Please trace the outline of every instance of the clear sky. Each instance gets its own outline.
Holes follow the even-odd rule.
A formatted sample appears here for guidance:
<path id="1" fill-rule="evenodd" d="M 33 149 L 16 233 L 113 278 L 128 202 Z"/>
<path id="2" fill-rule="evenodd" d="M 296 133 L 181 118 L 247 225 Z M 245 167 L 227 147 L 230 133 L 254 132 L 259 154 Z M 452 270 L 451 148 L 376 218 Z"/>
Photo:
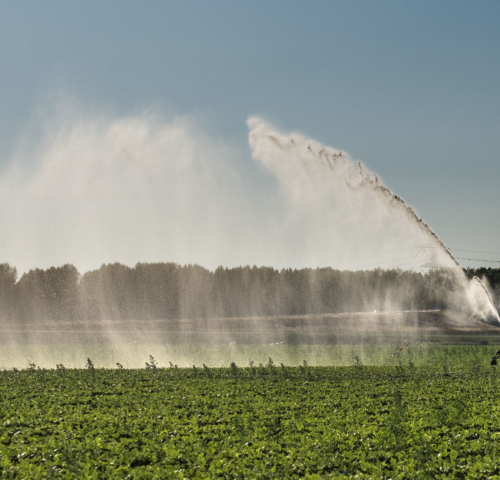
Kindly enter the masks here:
<path id="1" fill-rule="evenodd" d="M 250 159 L 246 119 L 259 114 L 285 131 L 298 131 L 321 142 L 347 151 L 383 178 L 385 184 L 411 204 L 458 257 L 486 259 L 497 263 L 462 261 L 464 265 L 500 267 L 500 192 L 500 3 L 496 1 L 290 1 L 156 1 L 87 1 L 1 2 L 0 13 L 0 174 L 7 172 L 23 143 L 35 145 L 40 111 L 50 111 L 50 104 L 62 94 L 77 100 L 82 109 L 119 118 L 138 114 L 151 107 L 169 118 L 187 115 L 198 119 L 203 133 L 234 148 L 248 185 L 265 182 Z M 466 251 L 499 252 L 499 254 L 471 253 Z"/>

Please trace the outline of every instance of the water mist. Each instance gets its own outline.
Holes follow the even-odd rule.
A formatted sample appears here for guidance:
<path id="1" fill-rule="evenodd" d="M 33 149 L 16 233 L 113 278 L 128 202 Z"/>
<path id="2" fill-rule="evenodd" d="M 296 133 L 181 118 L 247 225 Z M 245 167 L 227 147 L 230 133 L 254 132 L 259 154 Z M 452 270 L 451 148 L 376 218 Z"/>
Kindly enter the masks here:
<path id="1" fill-rule="evenodd" d="M 259 118 L 249 118 L 249 142 L 255 162 L 249 162 L 247 154 L 205 134 L 193 118 L 169 119 L 149 113 L 118 119 L 82 112 L 76 104 L 46 124 L 42 140 L 30 151 L 21 149 L 0 177 L 0 205 L 9 206 L 0 210 L 0 260 L 18 268 L 19 276 L 33 268 L 73 264 L 81 273 L 98 270 L 102 264 L 121 263 L 124 270 L 138 263 L 173 262 L 181 265 L 197 263 L 213 271 L 220 265 L 228 267 L 247 265 L 269 266 L 278 270 L 309 268 L 312 272 L 304 291 L 309 301 L 307 312 L 313 313 L 317 296 L 314 275 L 316 266 L 348 271 L 398 267 L 401 263 L 416 267 L 425 260 L 416 255 L 419 246 L 432 245 L 449 288 L 447 303 L 484 321 L 498 324 L 498 316 L 485 285 L 477 277 L 470 282 L 449 250 L 419 215 L 362 163 L 354 161 L 346 152 L 326 147 L 300 134 L 284 135 Z M 0 367 L 25 366 L 27 358 L 43 366 L 54 367 L 56 363 L 80 367 L 88 355 L 99 365 L 114 366 L 115 361 L 140 368 L 151 353 L 165 366 L 170 359 L 183 365 L 211 361 L 198 352 L 197 342 L 208 343 L 206 332 L 213 334 L 225 322 L 238 324 L 243 318 L 227 318 L 213 306 L 206 322 L 192 323 L 208 270 L 184 281 L 190 285 L 181 301 L 180 316 L 169 327 L 192 329 L 187 344 L 165 345 L 159 331 L 172 340 L 176 333 L 167 329 L 161 318 L 147 319 L 139 315 L 133 323 L 116 323 L 96 301 L 97 321 L 76 323 L 32 317 L 27 332 L 2 330 L 3 342 L 15 344 L 2 350 Z M 349 309 L 340 311 L 336 318 L 321 315 L 335 310 L 318 310 L 311 316 L 315 331 L 308 331 L 310 321 L 304 318 L 275 318 L 264 313 L 243 287 L 249 303 L 244 331 L 233 337 L 230 329 L 223 330 L 226 352 L 216 363 L 274 359 L 287 363 L 288 350 L 280 345 L 290 332 L 325 340 L 322 332 L 350 323 Z M 401 309 L 402 300 L 390 295 L 385 298 L 368 298 L 360 300 L 356 319 L 366 318 L 367 329 L 378 327 L 365 312 L 377 309 L 389 312 Z M 249 342 L 262 347 L 260 359 L 245 353 L 242 343 Z M 356 281 L 335 286 L 339 289 L 356 289 Z M 225 351 L 222 346 L 207 345 L 217 352 Z M 412 291 L 405 291 L 403 295 L 412 303 Z M 270 286 L 263 281 L 261 290 L 268 292 Z M 355 342 L 359 332 L 348 333 Z M 386 332 L 394 326 L 389 319 Z M 19 349 L 25 343 L 25 356 Z"/>
<path id="2" fill-rule="evenodd" d="M 318 211 L 326 214 L 325 222 L 336 221 L 339 214 L 348 217 L 346 228 L 359 228 L 359 222 L 366 222 L 368 217 L 372 218 L 370 228 L 374 231 L 385 223 L 387 228 L 403 229 L 409 238 L 416 239 L 420 245 L 428 244 L 440 254 L 440 264 L 454 286 L 451 292 L 455 305 L 486 322 L 500 325 L 499 315 L 486 288 L 478 277 L 469 282 L 458 262 L 436 234 L 403 199 L 383 185 L 379 177 L 368 170 L 361 161 L 354 162 L 346 152 L 324 146 L 299 134 L 286 135 L 278 132 L 260 118 L 253 117 L 248 120 L 249 131 L 249 142 L 255 158 L 277 177 L 283 190 L 299 211 L 306 211 L 310 214 Z M 336 248 L 333 241 L 330 248 Z M 363 231 L 367 231 L 365 224 Z"/>

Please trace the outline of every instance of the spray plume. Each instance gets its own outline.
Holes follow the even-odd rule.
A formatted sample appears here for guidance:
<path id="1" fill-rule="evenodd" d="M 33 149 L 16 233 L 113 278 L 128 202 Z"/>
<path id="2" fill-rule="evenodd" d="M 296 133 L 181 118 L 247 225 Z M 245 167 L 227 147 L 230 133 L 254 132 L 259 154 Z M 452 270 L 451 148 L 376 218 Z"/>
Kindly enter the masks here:
<path id="1" fill-rule="evenodd" d="M 313 211 L 323 203 L 329 212 L 338 210 L 343 211 L 351 223 L 351 228 L 355 228 L 358 222 L 366 223 L 368 217 L 372 219 L 370 228 L 374 230 L 385 223 L 387 227 L 397 225 L 410 236 L 422 243 L 430 243 L 440 254 L 440 265 L 447 268 L 442 271 L 454 284 L 454 302 L 463 308 L 464 294 L 467 303 L 466 308 L 476 316 L 490 323 L 500 324 L 500 319 L 490 295 L 481 280 L 476 277 L 470 282 L 465 275 L 459 263 L 437 235 L 424 220 L 419 217 L 412 207 L 382 183 L 379 177 L 368 170 L 361 161 L 354 162 L 345 152 L 324 146 L 299 134 L 285 135 L 278 132 L 260 118 L 252 117 L 248 121 L 249 131 L 249 142 L 253 152 L 253 156 L 278 178 L 281 186 L 293 203 L 309 212 Z"/>
<path id="2" fill-rule="evenodd" d="M 2 261 L 17 266 L 19 274 L 33 268 L 73 263 L 82 273 L 108 262 L 119 262 L 130 265 L 140 262 L 171 261 L 179 263 L 198 263 L 209 268 L 250 264 L 292 268 L 331 266 L 350 270 L 374 264 L 376 258 L 387 268 L 405 258 L 414 266 L 423 261 L 414 255 L 420 245 L 432 243 L 438 255 L 438 261 L 457 286 L 454 296 L 482 318 L 497 317 L 485 287 L 479 279 L 469 282 L 456 260 L 437 236 L 412 208 L 385 186 L 378 176 L 343 151 L 324 146 L 299 134 L 283 135 L 258 118 L 249 118 L 249 139 L 253 154 L 265 171 L 252 173 L 258 181 L 248 182 L 248 169 L 238 151 L 201 132 L 195 119 L 182 117 L 167 121 L 149 112 L 137 116 L 118 118 L 83 112 L 79 104 L 70 104 L 42 117 L 43 138 L 32 151 L 22 150 L 0 177 L 0 203 L 9 207 L 0 211 Z M 398 306 L 381 299 L 380 308 L 390 310 Z M 267 172 L 271 172 L 286 196 L 281 195 Z"/>

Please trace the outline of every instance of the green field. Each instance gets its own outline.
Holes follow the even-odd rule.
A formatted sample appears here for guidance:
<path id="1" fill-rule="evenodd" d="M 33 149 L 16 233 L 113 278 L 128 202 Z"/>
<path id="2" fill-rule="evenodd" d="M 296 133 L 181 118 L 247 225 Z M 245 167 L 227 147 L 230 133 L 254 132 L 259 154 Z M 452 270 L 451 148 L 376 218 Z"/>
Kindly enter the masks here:
<path id="1" fill-rule="evenodd" d="M 232 364 L 225 368 L 199 366 L 188 368 L 159 368 L 154 360 L 145 358 L 149 369 L 100 369 L 90 364 L 81 369 L 58 368 L 52 369 L 4 370 L 0 377 L 0 468 L 3 478 L 233 478 L 382 478 L 486 478 L 500 476 L 500 369 L 488 365 L 494 347 L 416 345 L 393 357 L 389 348 L 374 350 L 347 348 L 342 351 L 351 365 L 339 367 L 319 367 L 300 360 L 301 366 L 281 366 L 277 357 L 258 363 Z M 386 359 L 385 365 L 369 365 L 376 357 Z"/>

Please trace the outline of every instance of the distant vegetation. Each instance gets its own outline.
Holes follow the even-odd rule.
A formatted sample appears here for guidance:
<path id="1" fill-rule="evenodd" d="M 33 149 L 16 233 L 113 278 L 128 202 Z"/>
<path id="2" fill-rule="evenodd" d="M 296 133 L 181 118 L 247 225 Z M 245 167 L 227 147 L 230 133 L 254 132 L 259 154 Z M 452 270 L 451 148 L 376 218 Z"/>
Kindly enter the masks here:
<path id="1" fill-rule="evenodd" d="M 31 270 L 18 280 L 16 269 L 7 264 L 0 264 L 0 317 L 2 321 L 26 322 L 51 320 L 146 319 L 232 317 L 315 314 L 398 309 L 451 308 L 450 292 L 452 288 L 444 272 L 437 271 L 425 274 L 404 270 L 341 271 L 330 268 L 302 269 L 298 270 L 257 267 L 217 268 L 214 272 L 197 265 L 182 266 L 172 263 L 138 263 L 133 269 L 115 262 L 81 275 L 73 265 Z M 500 269 L 465 269 L 467 276 L 485 276 L 495 291 L 500 293 Z"/>

